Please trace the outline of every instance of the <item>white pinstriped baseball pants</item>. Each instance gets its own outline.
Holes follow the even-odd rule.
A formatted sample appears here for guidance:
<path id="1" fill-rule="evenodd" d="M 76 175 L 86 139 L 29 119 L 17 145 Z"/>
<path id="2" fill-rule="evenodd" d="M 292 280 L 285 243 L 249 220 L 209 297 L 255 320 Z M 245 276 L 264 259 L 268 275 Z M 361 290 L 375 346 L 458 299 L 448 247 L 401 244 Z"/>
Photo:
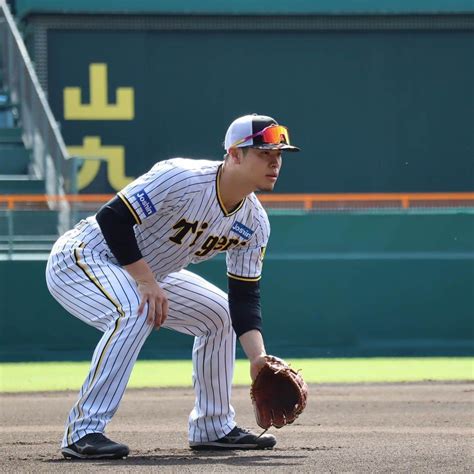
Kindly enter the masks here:
<path id="1" fill-rule="evenodd" d="M 140 300 L 135 281 L 120 267 L 112 264 L 101 254 L 80 246 L 80 242 L 62 237 L 54 246 L 46 268 L 46 279 L 50 292 L 63 307 L 76 317 L 102 331 L 103 335 L 94 352 L 89 373 L 80 391 L 78 400 L 68 416 L 62 447 L 69 445 L 89 433 L 102 432 L 118 408 L 135 362 L 142 346 L 153 328 L 146 322 L 145 312 L 138 317 L 137 312 Z M 195 337 L 192 356 L 193 364 L 193 384 L 196 396 L 195 405 L 189 416 L 189 441 L 208 441 L 218 439 L 230 432 L 235 426 L 235 413 L 230 401 L 235 355 L 235 336 L 230 319 L 226 294 L 202 278 L 186 270 L 168 275 L 159 283 L 167 295 L 169 303 L 169 315 L 163 326 Z"/>

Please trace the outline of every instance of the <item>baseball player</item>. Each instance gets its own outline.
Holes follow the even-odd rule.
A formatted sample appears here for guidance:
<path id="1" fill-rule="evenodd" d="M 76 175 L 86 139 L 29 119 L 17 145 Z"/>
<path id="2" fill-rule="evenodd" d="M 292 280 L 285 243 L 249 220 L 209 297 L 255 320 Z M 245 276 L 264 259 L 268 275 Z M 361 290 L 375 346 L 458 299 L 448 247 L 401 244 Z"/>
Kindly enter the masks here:
<path id="1" fill-rule="evenodd" d="M 163 327 L 194 336 L 192 377 L 196 401 L 189 417 L 189 444 L 192 449 L 271 449 L 276 443 L 275 437 L 268 434 L 259 436 L 237 425 L 230 400 L 237 336 L 250 362 L 250 371 L 253 381 L 264 363 L 265 349 L 262 334 L 259 281 L 270 229 L 266 213 L 255 195 L 255 190 L 272 191 L 276 182 L 282 165 L 281 151 L 300 151 L 290 144 L 288 130 L 269 117 L 254 114 L 238 118 L 228 128 L 224 143 L 226 151 L 223 162 L 177 158 L 159 162 L 146 173 L 124 188 L 94 216 L 82 221 L 56 241 L 47 263 L 46 274 L 48 288 L 56 300 L 73 315 L 104 333 L 93 354 L 90 370 L 67 420 L 61 451 L 66 458 L 122 458 L 128 456 L 129 448 L 104 437 L 105 427 L 117 410 L 141 347 L 153 329 Z M 221 252 L 226 252 L 228 294 L 185 268 L 190 264 L 207 260 Z"/>

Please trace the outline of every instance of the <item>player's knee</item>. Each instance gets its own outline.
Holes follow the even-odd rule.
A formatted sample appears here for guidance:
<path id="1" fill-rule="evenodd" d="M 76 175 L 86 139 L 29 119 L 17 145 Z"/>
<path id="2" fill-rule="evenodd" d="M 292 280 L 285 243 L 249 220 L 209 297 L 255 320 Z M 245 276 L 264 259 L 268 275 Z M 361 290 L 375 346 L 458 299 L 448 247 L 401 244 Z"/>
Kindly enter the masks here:
<path id="1" fill-rule="evenodd" d="M 139 315 L 139 304 L 131 304 L 122 306 L 120 312 L 125 318 L 129 321 L 128 324 L 136 324 L 140 325 L 144 321 L 146 321 L 149 308 L 147 302 L 143 308 L 143 309 Z"/>
<path id="2" fill-rule="evenodd" d="M 232 328 L 232 323 L 230 315 L 229 307 L 227 301 L 228 300 L 224 300 L 221 305 L 219 305 L 218 317 L 215 321 L 218 326 L 218 329 L 226 331 Z"/>

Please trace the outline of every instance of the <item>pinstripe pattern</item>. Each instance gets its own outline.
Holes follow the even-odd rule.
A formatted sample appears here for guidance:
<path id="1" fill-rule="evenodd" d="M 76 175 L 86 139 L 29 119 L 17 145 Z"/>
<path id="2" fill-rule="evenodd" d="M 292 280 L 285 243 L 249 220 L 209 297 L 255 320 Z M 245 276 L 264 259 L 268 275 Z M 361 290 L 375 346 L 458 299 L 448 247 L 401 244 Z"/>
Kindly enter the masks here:
<path id="1" fill-rule="evenodd" d="M 159 164 L 118 193 L 136 220 L 135 233 L 140 250 L 168 297 L 169 315 L 163 327 L 194 336 L 192 382 L 197 397 L 189 418 L 189 441 L 212 441 L 225 435 L 235 426 L 233 409 L 230 402 L 236 339 L 231 323 L 226 294 L 202 278 L 184 269 L 189 264 L 206 260 L 225 250 L 228 274 L 233 278 L 255 280 L 260 279 L 263 250 L 267 243 L 270 230 L 267 216 L 254 194 L 248 196 L 231 212 L 227 212 L 220 199 L 218 185 L 221 162 L 174 159 Z M 81 222 L 56 242 L 47 264 L 46 277 L 49 291 L 67 311 L 103 333 L 94 353 L 89 373 L 80 391 L 79 396 L 69 415 L 62 445 L 66 446 L 89 433 L 102 432 L 118 408 L 132 369 L 142 346 L 152 329 L 146 322 L 146 317 L 137 315 L 140 298 L 135 281 L 117 263 L 106 243 L 94 216 Z"/>
<path id="2" fill-rule="evenodd" d="M 98 289 L 113 305 L 119 314 L 119 316 L 115 321 L 111 334 L 107 336 L 104 346 L 97 355 L 93 370 L 91 370 L 92 375 L 88 379 L 87 389 L 85 386 L 83 392 L 75 406 L 79 419 L 83 419 L 84 415 L 82 407 L 89 392 L 93 387 L 101 368 L 104 356 L 105 356 L 114 336 L 119 330 L 121 320 L 125 315 L 121 305 L 112 298 L 104 287 L 100 284 L 96 278 L 88 268 L 86 264 L 82 262 L 78 252 L 85 246 L 81 243 L 80 247 L 74 249 L 74 259 L 76 264 L 84 273 L 85 277 L 93 283 Z M 68 426 L 66 436 L 69 440 L 69 443 L 72 443 L 71 435 L 74 422 L 72 421 Z"/>
<path id="3" fill-rule="evenodd" d="M 227 249 L 227 269 L 230 276 L 253 280 L 260 278 L 262 267 L 262 248 L 266 247 L 270 231 L 269 221 L 265 211 L 254 194 L 249 195 L 234 212 L 226 213 L 218 196 L 218 182 L 217 177 L 221 162 L 201 160 L 178 159 L 159 162 L 147 173 L 130 184 L 119 193 L 120 198 L 127 204 L 136 222 L 142 222 L 135 226 L 135 234 L 140 251 L 158 279 L 187 267 L 191 263 L 198 263 L 209 259 L 222 251 L 224 241 L 218 241 L 210 251 L 203 253 L 203 246 L 211 237 L 237 241 Z M 94 217 L 89 217 L 82 225 L 88 229 L 88 246 L 109 255 L 112 262 L 117 263 L 110 252 Z M 184 237 L 181 244 L 177 244 L 169 239 L 178 232 L 173 227 L 182 219 L 190 223 L 197 222 L 195 231 L 189 231 Z M 156 210 L 151 216 L 146 215 L 135 194 L 144 191 Z M 237 222 L 254 231 L 250 239 L 244 239 L 231 229 Z M 207 224 L 206 229 L 200 229 L 203 223 Z"/>
<path id="4" fill-rule="evenodd" d="M 169 314 L 164 327 L 195 336 L 193 351 L 193 384 L 196 395 L 195 406 L 189 417 L 189 440 L 194 441 L 206 441 L 220 438 L 234 428 L 234 411 L 230 403 L 231 389 L 235 355 L 235 334 L 233 330 L 228 309 L 227 295 L 222 291 L 202 278 L 186 270 L 171 274 L 162 281 L 162 287 L 167 293 L 170 304 Z"/>

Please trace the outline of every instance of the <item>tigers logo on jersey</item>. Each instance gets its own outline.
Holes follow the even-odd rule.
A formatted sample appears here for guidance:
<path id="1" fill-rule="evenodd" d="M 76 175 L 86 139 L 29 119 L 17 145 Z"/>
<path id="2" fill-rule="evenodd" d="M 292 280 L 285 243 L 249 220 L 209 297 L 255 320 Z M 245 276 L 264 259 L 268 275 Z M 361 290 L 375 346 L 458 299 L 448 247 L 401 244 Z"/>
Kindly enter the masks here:
<path id="1" fill-rule="evenodd" d="M 250 229 L 241 223 L 237 221 L 236 221 L 232 227 L 231 230 L 236 233 L 244 239 L 247 240 L 253 235 L 254 231 Z"/>
<path id="2" fill-rule="evenodd" d="M 147 217 L 155 213 L 156 213 L 156 209 L 153 205 L 150 198 L 144 190 L 143 190 L 134 194 L 135 199 L 136 198 L 140 205 L 143 211 Z"/>

